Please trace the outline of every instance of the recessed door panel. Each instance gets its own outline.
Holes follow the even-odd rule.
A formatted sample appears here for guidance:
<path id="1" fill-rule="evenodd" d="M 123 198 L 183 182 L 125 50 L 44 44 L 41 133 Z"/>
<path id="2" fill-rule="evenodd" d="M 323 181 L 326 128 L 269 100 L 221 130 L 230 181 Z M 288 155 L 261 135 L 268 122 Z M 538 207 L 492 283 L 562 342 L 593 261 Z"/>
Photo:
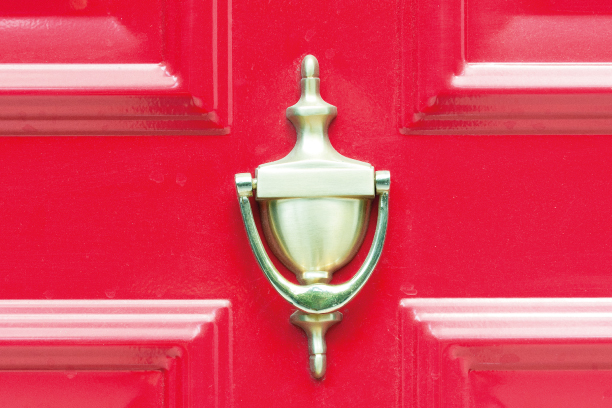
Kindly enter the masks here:
<path id="1" fill-rule="evenodd" d="M 607 44 L 611 35 L 609 6 L 593 2 L 581 3 L 580 7 L 561 2 L 541 1 L 537 2 L 509 1 L 500 4 L 488 0 L 436 1 L 406 0 L 407 15 L 402 15 L 402 84 L 403 94 L 400 123 L 404 134 L 608 134 L 612 129 L 612 118 L 609 113 L 612 104 L 610 75 L 612 71 L 612 54 Z"/>
<path id="2" fill-rule="evenodd" d="M 230 69 L 231 65 L 231 11 L 226 1 L 207 1 L 173 0 L 122 2 L 107 0 L 60 0 L 51 2 L 6 2 L 0 6 L 0 135 L 16 135 L 227 134 L 231 123 Z"/>
<path id="3" fill-rule="evenodd" d="M 229 301 L 166 301 L 162 300 L 130 301 L 50 301 L 0 301 L 0 404 L 4 407 L 115 407 L 228 407 L 232 405 L 231 366 L 232 339 Z"/>
<path id="4" fill-rule="evenodd" d="M 612 333 L 608 321 L 612 308 L 611 299 L 494 299 L 404 299 L 400 305 L 403 373 L 402 407 L 453 407 L 460 408 L 491 406 L 518 407 L 605 407 L 611 395 L 609 382 L 612 377 Z"/>

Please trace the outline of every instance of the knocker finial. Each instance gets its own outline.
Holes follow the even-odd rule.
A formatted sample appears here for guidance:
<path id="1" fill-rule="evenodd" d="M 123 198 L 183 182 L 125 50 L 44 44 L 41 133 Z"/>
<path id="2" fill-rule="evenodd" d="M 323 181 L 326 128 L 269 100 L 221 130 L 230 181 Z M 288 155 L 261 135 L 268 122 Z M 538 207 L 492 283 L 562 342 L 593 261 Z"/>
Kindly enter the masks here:
<path id="1" fill-rule="evenodd" d="M 312 55 L 308 55 L 304 57 L 301 66 L 301 74 L 302 78 L 319 78 L 319 67 L 318 60 Z"/>

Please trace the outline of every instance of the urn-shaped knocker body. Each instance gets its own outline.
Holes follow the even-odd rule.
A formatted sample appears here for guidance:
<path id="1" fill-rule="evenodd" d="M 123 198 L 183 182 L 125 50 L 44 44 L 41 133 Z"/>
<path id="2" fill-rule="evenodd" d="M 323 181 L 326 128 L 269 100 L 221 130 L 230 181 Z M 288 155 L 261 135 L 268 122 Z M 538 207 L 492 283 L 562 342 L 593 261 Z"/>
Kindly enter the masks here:
<path id="1" fill-rule="evenodd" d="M 236 183 L 243 217 L 252 249 L 264 273 L 281 295 L 300 310 L 291 316 L 291 322 L 304 329 L 309 339 L 311 373 L 316 378 L 323 378 L 326 368 L 326 348 L 324 337 L 328 328 L 341 320 L 342 316 L 337 310 L 353 298 L 366 282 L 380 257 L 386 230 L 388 211 L 389 171 L 376 172 L 370 164 L 344 157 L 333 148 L 328 137 L 327 128 L 337 113 L 336 107 L 324 102 L 320 95 L 319 67 L 315 57 L 307 55 L 302 62 L 301 97 L 296 104 L 287 109 L 286 114 L 297 130 L 297 143 L 285 158 L 257 167 L 255 180 L 248 173 L 236 174 Z M 376 194 L 380 195 L 377 228 L 372 246 L 364 264 L 350 281 L 339 285 L 331 285 L 332 274 L 351 260 L 358 251 L 367 228 L 371 204 Z M 270 247 L 283 264 L 295 274 L 300 285 L 293 284 L 279 274 L 265 252 L 255 226 L 248 197 L 254 193 L 260 208 L 263 231 Z"/>

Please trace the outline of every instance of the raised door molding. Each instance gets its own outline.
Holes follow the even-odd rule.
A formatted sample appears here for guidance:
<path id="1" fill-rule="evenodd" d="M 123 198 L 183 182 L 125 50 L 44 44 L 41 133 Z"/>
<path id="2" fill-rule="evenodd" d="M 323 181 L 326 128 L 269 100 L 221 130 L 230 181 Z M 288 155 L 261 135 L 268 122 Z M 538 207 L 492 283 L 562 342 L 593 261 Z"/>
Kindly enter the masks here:
<path id="1" fill-rule="evenodd" d="M 604 2 L 586 1 L 577 6 L 568 1 L 534 2 L 511 0 L 501 3 L 489 0 L 403 0 L 400 7 L 401 69 L 401 89 L 400 132 L 407 134 L 612 134 L 612 54 L 608 45 L 611 39 L 609 5 Z"/>
<path id="2" fill-rule="evenodd" d="M 0 135 L 216 135 L 229 133 L 232 120 L 231 75 L 231 4 L 226 0 L 172 0 L 164 1 L 136 0 L 129 2 L 75 2 L 51 3 L 13 2 L 2 8 L 0 30 L 3 41 L 0 45 Z"/>
<path id="3" fill-rule="evenodd" d="M 50 407 L 87 406 L 121 407 L 136 406 L 181 408 L 214 407 L 230 407 L 232 400 L 231 372 L 232 348 L 230 303 L 222 300 L 74 300 L 6 300 L 0 302 L 0 379 L 5 386 L 0 387 L 0 406 L 46 406 Z"/>
<path id="4" fill-rule="evenodd" d="M 612 395 L 612 299 L 570 299 L 566 298 L 536 299 L 403 299 L 400 308 L 401 364 L 402 374 L 401 407 L 436 408 L 501 407 L 510 408 L 530 406 L 547 407 L 601 407 L 610 405 Z"/>

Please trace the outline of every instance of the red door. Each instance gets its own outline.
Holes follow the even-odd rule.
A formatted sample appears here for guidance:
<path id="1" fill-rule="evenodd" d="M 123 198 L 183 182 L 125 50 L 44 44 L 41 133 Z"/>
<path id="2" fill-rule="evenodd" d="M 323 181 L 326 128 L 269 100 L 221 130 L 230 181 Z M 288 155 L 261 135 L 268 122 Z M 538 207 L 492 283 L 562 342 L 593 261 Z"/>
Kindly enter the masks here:
<path id="1" fill-rule="evenodd" d="M 612 192 L 610 174 L 612 159 L 611 7 L 604 2 L 456 0 L 231 2 L 227 0 L 51 0 L 8 1 L 0 4 L 0 134 L 0 249 L 0 404 L 4 407 L 479 407 L 606 407 L 612 397 L 612 329 L 610 325 L 612 278 Z M 345 320 L 328 332 L 328 370 L 322 382 L 309 377 L 306 336 L 287 320 L 294 309 L 271 288 L 251 253 L 240 215 L 233 177 L 288 154 L 296 134 L 283 112 L 299 98 L 299 65 L 306 53 L 319 58 L 322 98 L 339 108 L 329 140 L 340 153 L 392 172 L 388 234 L 381 261 L 366 287 L 342 311 Z M 338 283 L 349 278 L 363 261 L 375 230 L 372 220 L 361 253 L 334 278 Z"/>

